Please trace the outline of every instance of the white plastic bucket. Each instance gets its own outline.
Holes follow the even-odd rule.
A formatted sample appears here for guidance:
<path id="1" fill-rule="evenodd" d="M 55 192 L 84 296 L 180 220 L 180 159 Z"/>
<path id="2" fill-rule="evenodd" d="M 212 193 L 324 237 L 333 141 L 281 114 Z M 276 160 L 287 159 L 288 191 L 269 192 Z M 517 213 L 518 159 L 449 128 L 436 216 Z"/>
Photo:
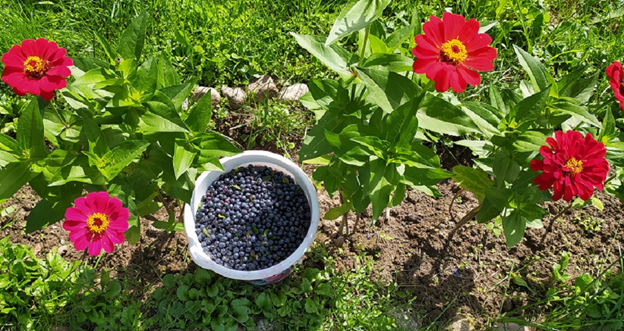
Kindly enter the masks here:
<path id="1" fill-rule="evenodd" d="M 191 204 L 185 204 L 184 215 L 184 225 L 189 244 L 190 256 L 196 264 L 203 268 L 211 270 L 223 276 L 234 279 L 243 280 L 253 284 L 262 285 L 274 283 L 286 277 L 292 272 L 294 264 L 301 260 L 307 249 L 312 243 L 318 228 L 319 214 L 318 200 L 315 188 L 311 181 L 301 168 L 291 161 L 279 155 L 264 151 L 246 151 L 235 156 L 221 159 L 225 173 L 236 168 L 249 165 L 266 166 L 291 176 L 303 190 L 310 206 L 311 220 L 309 229 L 303 241 L 295 252 L 279 263 L 266 269 L 251 271 L 243 271 L 227 268 L 214 262 L 203 250 L 197 236 L 195 225 L 196 212 L 201 205 L 201 199 L 209 187 L 223 172 L 217 171 L 205 171 L 197 179 L 191 200 Z"/>

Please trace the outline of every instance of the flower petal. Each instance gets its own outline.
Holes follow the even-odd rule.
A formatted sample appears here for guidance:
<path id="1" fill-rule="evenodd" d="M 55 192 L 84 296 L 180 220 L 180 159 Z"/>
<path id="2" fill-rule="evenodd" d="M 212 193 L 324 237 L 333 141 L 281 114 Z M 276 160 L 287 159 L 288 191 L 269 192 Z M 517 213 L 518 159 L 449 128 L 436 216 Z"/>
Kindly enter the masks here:
<path id="1" fill-rule="evenodd" d="M 107 234 L 103 234 L 101 240 L 102 246 L 105 251 L 105 252 L 110 253 L 114 250 L 114 245 L 113 243 Z"/>
<path id="2" fill-rule="evenodd" d="M 465 23 L 465 19 L 462 15 L 449 13 L 450 12 L 445 12 L 442 19 L 443 23 L 444 31 L 444 41 L 448 41 L 450 40 L 457 39 L 462 31 L 464 27 Z"/>
<path id="3" fill-rule="evenodd" d="M 102 247 L 102 236 L 100 235 L 95 235 L 88 247 L 88 252 L 90 256 L 97 256 L 101 253 Z"/>

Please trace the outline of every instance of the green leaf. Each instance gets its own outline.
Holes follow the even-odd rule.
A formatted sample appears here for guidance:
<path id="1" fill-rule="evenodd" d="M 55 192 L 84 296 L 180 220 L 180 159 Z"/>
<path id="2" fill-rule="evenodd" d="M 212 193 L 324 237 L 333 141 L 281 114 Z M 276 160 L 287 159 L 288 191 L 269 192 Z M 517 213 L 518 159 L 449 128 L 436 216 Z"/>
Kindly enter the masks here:
<path id="1" fill-rule="evenodd" d="M 538 116 L 544 112 L 549 95 L 550 91 L 550 87 L 548 87 L 543 90 L 522 100 L 512 109 L 511 114 L 513 114 L 516 122 L 526 121 L 533 122 Z"/>
<path id="2" fill-rule="evenodd" d="M 116 57 L 117 59 L 116 53 L 106 39 L 101 35 L 95 31 L 93 31 L 95 37 L 104 50 L 105 53 L 108 58 L 110 63 L 113 64 L 116 62 Z M 80 67 L 83 71 L 88 71 L 86 70 L 85 70 L 81 67 Z M 76 64 L 74 61 L 74 65 Z"/>
<path id="3" fill-rule="evenodd" d="M 383 10 L 387 7 L 391 0 L 350 0 L 342 10 L 335 22 L 331 30 L 325 43 L 325 47 L 356 31 L 360 30 L 369 26 L 374 21 L 378 19 L 383 14 Z"/>
<path id="4" fill-rule="evenodd" d="M 30 171 L 29 164 L 15 162 L 14 163 L 10 163 L 0 170 L 0 201 L 10 198 L 36 174 Z"/>
<path id="5" fill-rule="evenodd" d="M 547 136 L 542 133 L 538 131 L 527 131 L 516 136 L 516 138 L 513 142 L 513 146 L 515 151 L 520 152 L 530 152 L 539 151 L 540 147 L 546 144 L 546 140 Z"/>
<path id="6" fill-rule="evenodd" d="M 565 79 L 565 85 L 561 89 L 559 93 L 559 97 L 568 97 L 573 98 L 582 104 L 588 103 L 598 82 L 599 76 L 598 72 L 587 78 L 583 78 L 585 69 L 584 67 L 569 74 L 560 81 L 560 85 Z"/>
<path id="7" fill-rule="evenodd" d="M 395 109 L 406 102 L 418 97 L 422 94 L 422 89 L 409 79 L 396 73 L 388 71 L 384 69 L 362 68 L 356 68 L 358 74 L 368 89 L 369 94 L 367 98 L 383 109 L 385 113 L 390 113 Z"/>
<path id="8" fill-rule="evenodd" d="M 184 139 L 175 139 L 175 146 L 173 158 L 173 163 L 174 171 L 176 179 L 177 179 L 190 168 L 197 153 L 193 145 Z"/>
<path id="9" fill-rule="evenodd" d="M 384 139 L 390 143 L 390 149 L 397 148 L 409 148 L 416 134 L 418 127 L 418 121 L 415 115 L 418 105 L 415 100 L 412 100 L 400 106 L 384 118 Z"/>
<path id="10" fill-rule="evenodd" d="M 394 31 L 391 35 L 386 38 L 386 44 L 391 51 L 392 51 L 398 48 L 406 41 L 411 41 L 414 35 L 415 26 L 411 24 Z M 413 64 L 413 59 L 412 62 Z"/>
<path id="11" fill-rule="evenodd" d="M 473 193 L 479 202 L 483 203 L 487 189 L 492 186 L 492 182 L 486 172 L 480 169 L 476 169 L 469 167 L 458 165 L 453 168 L 455 175 L 453 179 L 464 189 Z"/>
<path id="12" fill-rule="evenodd" d="M 265 310 L 269 310 L 274 308 L 270 296 L 267 292 L 263 292 L 256 298 L 255 303 L 260 309 Z"/>
<path id="13" fill-rule="evenodd" d="M 306 298 L 304 307 L 306 312 L 310 314 L 317 314 L 318 312 L 318 303 L 311 298 L 309 297 L 307 298 Z"/>
<path id="14" fill-rule="evenodd" d="M 361 65 L 363 68 L 380 69 L 393 72 L 402 72 L 411 71 L 414 60 L 412 58 L 399 54 L 374 53 L 364 61 Z"/>
<path id="15" fill-rule="evenodd" d="M 140 116 L 144 126 L 143 130 L 147 133 L 168 132 L 188 132 L 187 128 L 180 118 L 176 108 L 168 97 L 160 92 L 156 92 L 151 100 L 145 103 L 148 111 Z"/>
<path id="16" fill-rule="evenodd" d="M 16 155 L 17 155 L 21 154 L 21 150 L 19 146 L 17 141 L 13 138 L 5 134 L 0 133 L 0 150 L 10 152 Z"/>
<path id="17" fill-rule="evenodd" d="M 596 117 L 596 116 L 588 112 L 587 107 L 578 105 L 576 100 L 572 99 L 559 98 L 552 104 L 553 110 L 552 115 L 556 116 L 562 113 L 565 114 L 570 115 L 580 120 L 590 124 L 596 127 L 601 128 L 602 126 Z"/>
<path id="18" fill-rule="evenodd" d="M 190 289 L 190 287 L 186 285 L 180 285 L 177 290 L 176 293 L 177 296 L 180 301 L 185 301 L 189 300 L 188 293 Z"/>
<path id="19" fill-rule="evenodd" d="M 590 199 L 593 206 L 597 208 L 597 209 L 601 211 L 604 209 L 604 205 L 602 201 L 598 198 L 594 196 L 590 197 Z"/>
<path id="20" fill-rule="evenodd" d="M 97 166 L 105 177 L 109 180 L 111 180 L 115 177 L 127 166 L 135 159 L 140 156 L 143 151 L 151 144 L 147 141 L 137 140 L 127 140 L 114 147 L 102 157 L 101 162 Z"/>
<path id="21" fill-rule="evenodd" d="M 39 202 L 29 213 L 27 219 L 27 223 L 25 229 L 26 233 L 31 233 L 38 230 L 42 229 L 63 219 L 64 214 L 57 211 L 53 208 L 53 204 L 44 199 Z"/>
<path id="22" fill-rule="evenodd" d="M 157 61 L 155 57 L 150 57 L 148 60 L 141 64 L 137 70 L 136 75 L 131 76 L 131 80 L 130 81 L 132 85 L 141 95 L 141 101 L 146 100 L 150 98 L 155 92 L 157 87 L 158 81 L 158 65 Z"/>
<path id="23" fill-rule="evenodd" d="M 616 125 L 614 117 L 611 109 L 607 109 L 605 113 L 604 120 L 603 118 L 602 128 L 597 139 L 598 141 L 603 143 L 608 142 L 615 136 L 616 132 Z"/>
<path id="24" fill-rule="evenodd" d="M 513 46 L 519 61 L 522 66 L 528 74 L 535 90 L 536 91 L 541 91 L 545 90 L 548 86 L 550 82 L 554 82 L 554 80 L 549 74 L 545 66 L 538 60 L 522 49 L 515 45 Z"/>
<path id="25" fill-rule="evenodd" d="M 160 90 L 159 91 L 168 97 L 171 101 L 177 111 L 180 112 L 182 111 L 182 105 L 184 101 L 187 97 L 195 84 L 194 80 L 183 84 L 168 86 Z"/>
<path id="26" fill-rule="evenodd" d="M 311 128 L 306 134 L 304 141 L 299 154 L 299 160 L 302 161 L 315 158 L 322 155 L 332 152 L 332 147 L 326 139 L 325 131 L 336 133 L 341 131 L 346 125 L 343 118 L 331 112 L 327 112 L 319 119 L 318 123 Z"/>
<path id="27" fill-rule="evenodd" d="M 510 213 L 510 216 L 502 216 L 502 224 L 506 240 L 507 248 L 512 247 L 519 243 L 523 238 L 526 227 L 526 218 L 522 216 L 515 210 Z"/>
<path id="28" fill-rule="evenodd" d="M 118 281 L 114 281 L 109 283 L 109 284 L 106 288 L 106 293 L 105 291 L 104 297 L 109 300 L 113 299 L 116 296 L 121 292 L 121 285 Z"/>
<path id="29" fill-rule="evenodd" d="M 172 86 L 180 84 L 181 79 L 168 57 L 163 53 L 161 53 L 158 59 L 158 81 L 157 88 L 160 89 L 165 87 Z"/>
<path id="30" fill-rule="evenodd" d="M 291 32 L 291 34 L 300 46 L 307 50 L 324 64 L 344 78 L 349 78 L 352 74 L 348 67 L 353 63 L 352 58 L 354 56 L 342 48 L 336 45 L 325 46 L 326 37 L 322 36 L 301 35 Z"/>
<path id="31" fill-rule="evenodd" d="M 347 213 L 351 210 L 352 206 L 351 204 L 347 202 L 347 203 L 341 205 L 337 207 L 335 207 L 327 211 L 323 217 L 326 220 L 334 220 L 343 215 Z"/>
<path id="32" fill-rule="evenodd" d="M 100 128 L 91 118 L 87 116 L 83 116 L 83 127 L 86 134 L 89 145 L 89 151 L 96 154 L 99 157 L 103 157 L 109 150 L 109 149 L 106 143 L 106 140 Z"/>
<path id="33" fill-rule="evenodd" d="M 212 279 L 212 274 L 208 271 L 202 268 L 198 268 L 195 272 L 194 276 L 195 282 L 203 286 L 206 286 L 210 284 Z"/>
<path id="34" fill-rule="evenodd" d="M 461 105 L 467 108 L 466 112 L 468 115 L 480 129 L 481 132 L 488 137 L 493 135 L 500 134 L 498 126 L 505 115 L 500 110 L 487 104 L 475 102 L 465 102 Z"/>
<path id="35" fill-rule="evenodd" d="M 502 188 L 491 187 L 486 190 L 486 195 L 481 208 L 477 216 L 477 221 L 480 223 L 484 223 L 489 221 L 495 218 L 508 206 L 508 202 L 510 195 L 510 191 Z"/>
<path id="36" fill-rule="evenodd" d="M 233 156 L 242 152 L 234 146 L 224 135 L 214 132 L 209 133 L 205 133 L 201 134 L 195 136 L 192 141 L 195 145 L 199 146 L 199 151 L 200 157 L 205 158 L 216 158 L 224 156 Z"/>
<path id="37" fill-rule="evenodd" d="M 194 133 L 201 133 L 205 132 L 208 125 L 211 119 L 212 113 L 212 101 L 210 96 L 206 96 L 201 98 L 191 109 L 188 117 L 185 121 L 185 123 L 190 130 Z"/>
<path id="38" fill-rule="evenodd" d="M 133 20 L 129 27 L 125 30 L 117 44 L 117 49 L 122 58 L 127 59 L 135 58 L 135 59 L 139 60 L 143 49 L 147 25 L 147 14 L 145 11 Z"/>
<path id="39" fill-rule="evenodd" d="M 95 167 L 90 164 L 91 157 L 95 157 L 85 151 L 80 155 L 74 158 L 70 157 L 65 158 L 61 167 L 51 178 L 48 183 L 49 186 L 60 186 L 70 182 L 78 182 L 99 185 L 105 185 L 106 181 L 103 175 L 102 170 Z"/>
<path id="40" fill-rule="evenodd" d="M 28 156 L 31 160 L 36 160 L 44 157 L 47 155 L 47 151 L 44 145 L 44 129 L 43 120 L 41 113 L 40 106 L 38 102 L 38 98 L 34 98 L 26 104 L 22 110 L 19 120 L 16 135 L 18 145 L 21 150 L 30 152 Z"/>
<path id="41" fill-rule="evenodd" d="M 453 135 L 457 136 L 468 133 L 480 132 L 479 128 L 463 110 L 446 101 L 431 94 L 427 93 L 419 106 L 417 114 L 419 126 L 424 129 L 439 133 Z"/>
<path id="42" fill-rule="evenodd" d="M 504 181 L 510 183 L 514 182 L 520 172 L 521 168 L 517 162 L 505 152 L 501 150 L 499 150 L 495 157 L 493 169 L 495 175 L 495 179 L 497 186 L 502 187 L 504 186 Z"/>

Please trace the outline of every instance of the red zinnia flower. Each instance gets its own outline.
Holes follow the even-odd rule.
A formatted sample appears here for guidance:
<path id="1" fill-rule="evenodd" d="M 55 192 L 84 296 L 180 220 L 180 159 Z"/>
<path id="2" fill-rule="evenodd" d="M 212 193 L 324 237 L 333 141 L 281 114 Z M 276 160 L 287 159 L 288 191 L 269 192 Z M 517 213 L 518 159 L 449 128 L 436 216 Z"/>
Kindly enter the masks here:
<path id="1" fill-rule="evenodd" d="M 474 19 L 465 20 L 463 16 L 444 12 L 442 19 L 432 16 L 423 26 L 424 34 L 415 36 L 416 46 L 413 50 L 413 54 L 416 58 L 413 67 L 414 72 L 421 74 L 425 73 L 428 79 L 435 81 L 435 87 L 437 91 L 442 92 L 446 91 L 451 87 L 457 93 L 464 91 L 468 83 L 474 86 L 480 84 L 481 79 L 479 73 L 472 70 L 487 71 L 494 70 L 493 61 L 497 55 L 497 50 L 489 46 L 492 40 L 490 36 L 484 33 L 478 33 L 480 25 L 478 21 Z"/>
<path id="2" fill-rule="evenodd" d="M 614 92 L 615 97 L 620 103 L 620 107 L 624 112 L 624 76 L 622 64 L 618 61 L 614 61 L 611 65 L 607 67 L 606 72 L 610 80 L 610 85 Z"/>
<path id="3" fill-rule="evenodd" d="M 8 53 L 3 54 L 1 59 L 5 66 L 4 71 L 1 76 L 2 80 L 11 86 L 16 94 L 20 96 L 24 96 L 28 93 L 39 96 L 48 101 L 52 99 L 54 94 L 54 90 L 61 89 L 67 85 L 64 77 L 69 77 L 71 73 L 68 66 L 74 65 L 72 59 L 65 56 L 66 52 L 65 48 L 59 48 L 55 42 L 50 42 L 44 38 L 40 38 L 35 41 L 31 39 L 24 40 L 21 45 L 15 45 L 10 49 Z"/>
<path id="4" fill-rule="evenodd" d="M 544 171 L 532 181 L 543 191 L 547 190 L 552 186 L 554 190 L 553 200 L 558 200 L 563 196 L 564 200 L 569 201 L 578 194 L 581 199 L 588 200 L 592 195 L 595 187 L 601 191 L 609 169 L 609 164 L 605 158 L 606 150 L 604 144 L 595 140 L 589 132 L 584 139 L 581 133 L 574 131 L 557 131 L 554 138 L 550 137 L 545 140 L 550 146 L 542 146 L 539 151 L 545 160 L 532 160 L 530 165 L 533 171 Z"/>
<path id="5" fill-rule="evenodd" d="M 71 207 L 66 210 L 63 226 L 65 230 L 70 231 L 69 238 L 74 244 L 76 250 L 83 250 L 88 247 L 88 253 L 92 256 L 96 256 L 100 254 L 102 248 L 109 253 L 113 251 L 114 247 L 113 243 L 119 244 L 125 241 L 124 232 L 128 229 L 129 225 L 128 223 L 129 213 L 128 209 L 124 208 L 121 201 L 115 197 L 110 198 L 108 192 L 98 192 L 90 193 L 85 197 L 77 198 L 74 203 L 75 207 Z"/>

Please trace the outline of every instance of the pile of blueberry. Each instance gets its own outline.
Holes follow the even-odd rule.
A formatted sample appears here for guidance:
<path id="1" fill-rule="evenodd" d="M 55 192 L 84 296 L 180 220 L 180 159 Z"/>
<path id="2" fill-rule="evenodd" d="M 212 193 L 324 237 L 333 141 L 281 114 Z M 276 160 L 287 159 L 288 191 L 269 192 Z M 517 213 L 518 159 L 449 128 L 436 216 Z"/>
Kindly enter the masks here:
<path id="1" fill-rule="evenodd" d="M 264 269 L 273 266 L 290 256 L 301 244 L 310 226 L 310 209 L 307 198 L 299 185 L 289 176 L 265 166 L 250 166 L 237 168 L 220 176 L 208 189 L 196 214 L 196 233 L 203 249 L 216 263 L 228 268 L 244 271 Z"/>

